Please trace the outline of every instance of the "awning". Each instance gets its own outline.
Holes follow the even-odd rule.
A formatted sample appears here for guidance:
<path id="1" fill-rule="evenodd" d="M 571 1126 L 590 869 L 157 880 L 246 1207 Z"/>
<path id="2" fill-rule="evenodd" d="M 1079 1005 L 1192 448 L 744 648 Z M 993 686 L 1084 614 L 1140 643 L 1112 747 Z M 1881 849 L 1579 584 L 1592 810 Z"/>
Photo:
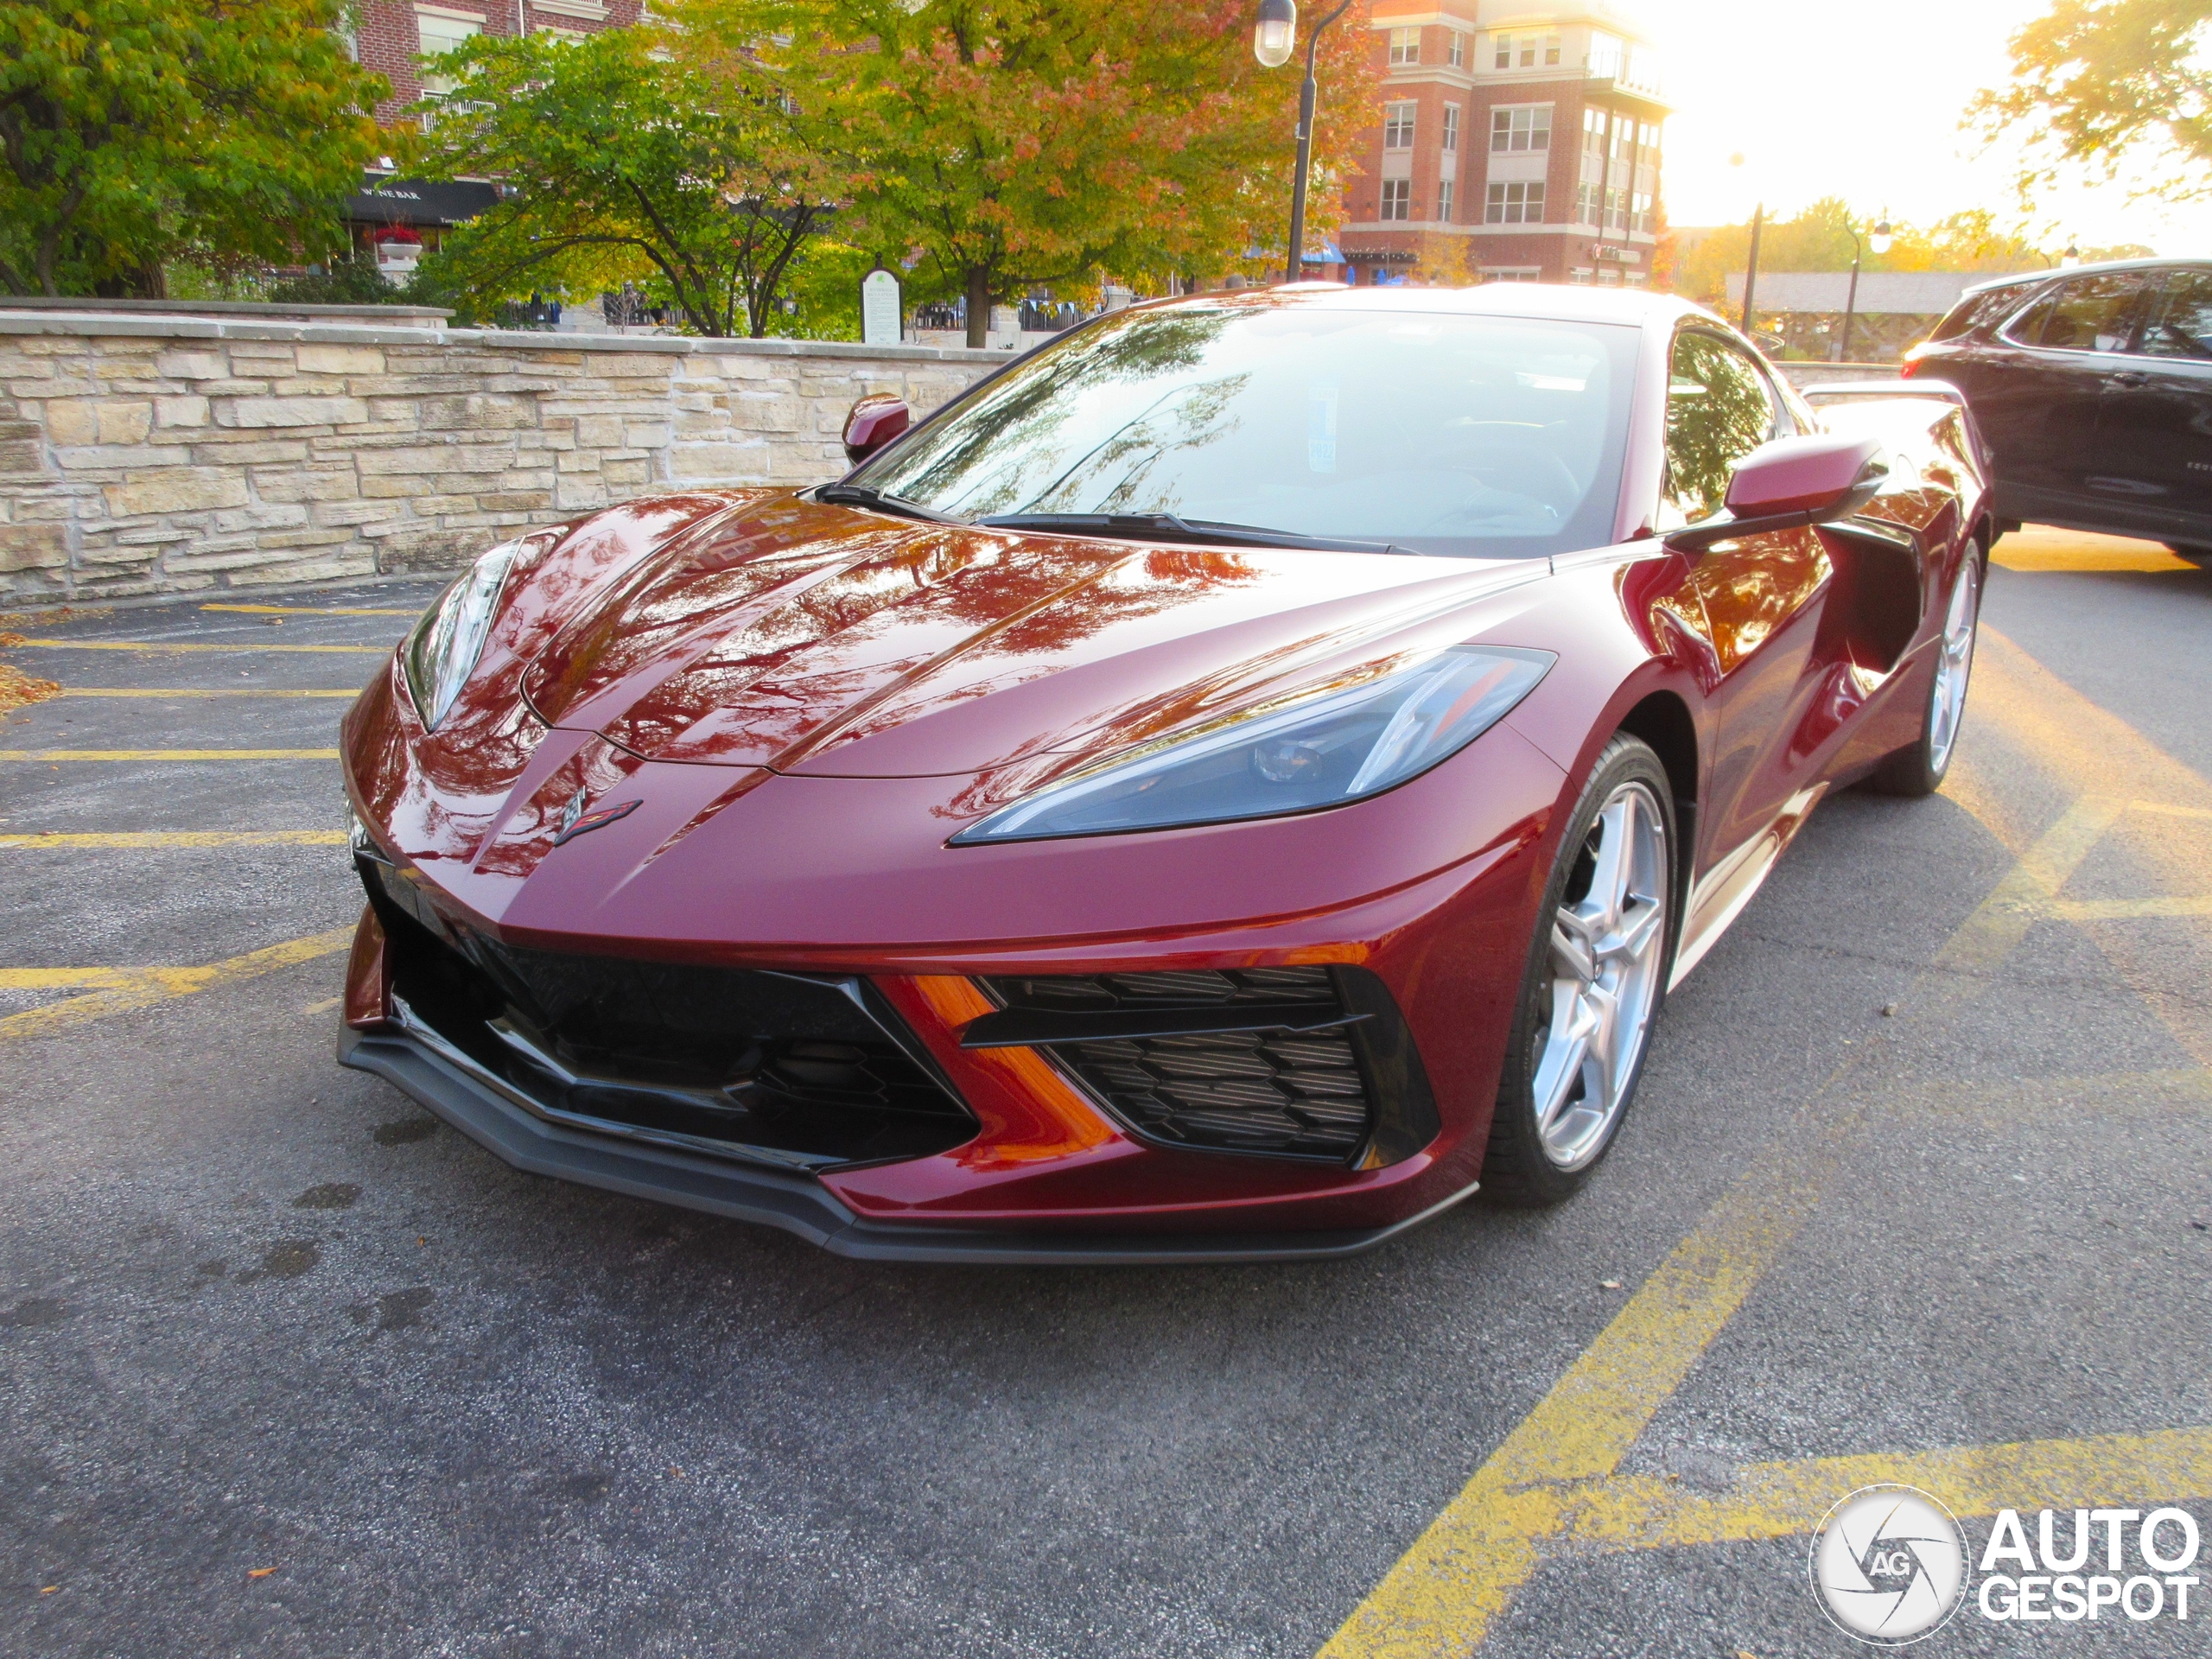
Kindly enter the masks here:
<path id="1" fill-rule="evenodd" d="M 401 226 L 447 227 L 464 223 L 486 211 L 499 199 L 496 187 L 486 181 L 420 181 L 377 174 L 365 175 L 361 190 L 345 199 L 344 213 L 348 221 Z"/>

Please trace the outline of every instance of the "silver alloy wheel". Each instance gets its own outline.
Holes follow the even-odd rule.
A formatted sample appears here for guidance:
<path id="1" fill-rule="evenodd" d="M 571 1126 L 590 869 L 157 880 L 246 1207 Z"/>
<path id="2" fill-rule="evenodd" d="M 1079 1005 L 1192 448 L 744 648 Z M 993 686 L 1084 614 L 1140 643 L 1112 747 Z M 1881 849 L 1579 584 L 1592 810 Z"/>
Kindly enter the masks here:
<path id="1" fill-rule="evenodd" d="M 1554 918 L 1551 940 L 1552 987 L 1549 1020 L 1537 1033 L 1533 1090 L 1538 1139 L 1548 1160 L 1561 1171 L 1574 1172 L 1592 1161 L 1606 1146 L 1644 1046 L 1662 974 L 1670 864 L 1666 823 L 1659 803 L 1645 783 L 1630 779 L 1614 790 L 1596 817 Z"/>
<path id="2" fill-rule="evenodd" d="M 1970 547 L 1952 594 L 1939 647 L 1929 718 L 1928 764 L 1931 772 L 1939 775 L 1944 772 L 1960 728 L 1971 669 L 1978 620 L 1980 558 Z"/>

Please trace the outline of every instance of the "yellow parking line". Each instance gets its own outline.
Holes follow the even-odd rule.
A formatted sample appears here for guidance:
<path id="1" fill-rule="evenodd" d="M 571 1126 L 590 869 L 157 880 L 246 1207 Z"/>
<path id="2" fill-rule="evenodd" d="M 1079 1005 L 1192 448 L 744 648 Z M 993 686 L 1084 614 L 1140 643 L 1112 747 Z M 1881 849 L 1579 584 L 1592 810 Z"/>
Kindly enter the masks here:
<path id="1" fill-rule="evenodd" d="M 61 968 L 42 969 L 0 969 L 0 990 L 26 990 L 109 988 L 137 984 L 145 981 L 147 970 L 110 968 Z"/>
<path id="2" fill-rule="evenodd" d="M 359 690 L 314 690 L 159 688 L 149 689 L 66 687 L 54 695 L 62 697 L 92 697 L 142 699 L 165 698 L 244 697 L 264 698 L 353 699 L 361 695 Z"/>
<path id="3" fill-rule="evenodd" d="M 0 761 L 35 762 L 84 761 L 104 762 L 197 762 L 233 760 L 327 760 L 340 758 L 339 749 L 153 749 L 134 750 L 57 749 L 0 749 Z"/>
<path id="4" fill-rule="evenodd" d="M 343 830 L 280 830 L 259 832 L 39 832 L 0 834 L 0 849 L 192 849 L 276 845 L 332 846 L 346 844 L 349 836 Z"/>
<path id="5" fill-rule="evenodd" d="M 40 1036 L 247 979 L 349 950 L 355 929 L 350 925 L 200 966 L 127 970 L 131 977 L 108 988 L 91 989 L 80 996 L 0 1018 L 0 1040 Z"/>
<path id="6" fill-rule="evenodd" d="M 10 648 L 33 647 L 170 653 L 183 652 L 226 652 L 234 654 L 296 653 L 390 655 L 391 645 L 257 645 L 135 640 L 82 640 L 25 637 Z"/>
<path id="7" fill-rule="evenodd" d="M 1492 1454 L 1321 1650 L 1326 1659 L 1465 1653 L 1474 1648 L 1571 1519 L 1560 1484 L 1608 1476 L 1825 1198 L 1872 1102 L 1837 1096 L 1856 1062 L 1847 1061 L 1816 1093 Z M 1906 1013 L 1916 1021 L 1975 994 L 1982 977 L 2018 945 L 2046 903 L 2126 807 L 2122 801 L 2085 797 L 2065 813 L 1971 914 L 1914 983 Z"/>
<path id="8" fill-rule="evenodd" d="M 1839 1498 L 1865 1485 L 1887 1482 L 1917 1486 L 1942 1500 L 1955 1514 L 1986 1515 L 2003 1510 L 2093 1508 L 2123 1503 L 2146 1509 L 2212 1497 L 2212 1429 L 2196 1428 L 1767 1463 L 1745 1466 L 1723 1492 L 1701 1492 L 1662 1478 L 1618 1477 L 1559 1497 L 1566 1512 L 1563 1541 L 1602 1549 L 1637 1549 L 1744 1541 L 1808 1535 Z"/>
<path id="9" fill-rule="evenodd" d="M 422 613 L 421 609 L 317 607 L 242 604 L 235 605 L 210 603 L 197 607 L 203 612 L 232 613 L 255 614 L 415 617 Z"/>

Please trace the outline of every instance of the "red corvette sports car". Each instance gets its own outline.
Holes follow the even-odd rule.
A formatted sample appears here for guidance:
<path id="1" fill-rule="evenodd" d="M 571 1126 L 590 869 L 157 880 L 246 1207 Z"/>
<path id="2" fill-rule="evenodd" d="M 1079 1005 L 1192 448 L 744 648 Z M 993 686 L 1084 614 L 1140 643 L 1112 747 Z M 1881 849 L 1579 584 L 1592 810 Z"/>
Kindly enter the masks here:
<path id="1" fill-rule="evenodd" d="M 863 398 L 846 428 L 855 469 L 833 486 L 649 498 L 529 534 L 486 552 L 431 608 L 344 722 L 355 860 L 369 895 L 351 961 L 341 1050 L 518 1167 L 786 1229 L 850 1255 L 950 1261 L 1159 1261 L 1338 1255 L 1369 1246 L 1465 1198 L 1554 1203 L 1577 1190 L 1621 1129 L 1662 1001 L 1736 917 L 1824 792 L 1859 779 L 1924 794 L 1942 779 L 1960 725 L 1990 528 L 1983 455 L 1957 394 L 1927 383 L 1849 389 L 1816 416 L 1731 328 L 1697 308 L 1645 293 L 1512 285 L 1392 292 L 1313 284 L 1143 305 L 1077 327 L 915 424 L 893 399 Z"/>

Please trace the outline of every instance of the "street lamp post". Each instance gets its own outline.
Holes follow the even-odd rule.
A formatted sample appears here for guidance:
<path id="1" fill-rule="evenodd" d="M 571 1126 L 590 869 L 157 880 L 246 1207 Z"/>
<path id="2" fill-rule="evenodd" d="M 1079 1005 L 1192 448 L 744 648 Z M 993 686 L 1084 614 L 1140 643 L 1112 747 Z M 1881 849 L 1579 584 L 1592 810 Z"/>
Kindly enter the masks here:
<path id="1" fill-rule="evenodd" d="M 1865 248 L 1854 226 L 1846 226 L 1854 240 L 1854 253 L 1840 339 L 1834 360 L 1844 363 L 1850 360 L 1849 346 L 1855 315 L 1856 292 L 1859 278 L 1861 259 Z M 1877 222 L 1871 233 L 1871 245 L 1877 256 L 1886 254 L 1893 241 L 1891 226 L 1885 219 Z"/>
<path id="2" fill-rule="evenodd" d="M 1302 278 L 1304 232 L 1313 127 L 1317 94 L 1315 60 L 1321 34 L 1349 9 L 1351 0 L 1343 0 L 1316 25 L 1308 41 L 1306 73 L 1300 89 L 1287 280 L 1294 283 Z M 1297 22 L 1294 0 L 1262 0 L 1254 35 L 1254 52 L 1262 67 L 1274 69 L 1288 60 L 1294 45 Z"/>
<path id="3" fill-rule="evenodd" d="M 1751 225 L 1751 236 L 1745 291 L 1739 327 L 1748 336 L 1751 332 L 1764 214 L 1763 200 L 1756 205 Z M 1745 163 L 1745 156 L 1739 151 L 1728 158 L 1732 167 L 1741 168 Z"/>

